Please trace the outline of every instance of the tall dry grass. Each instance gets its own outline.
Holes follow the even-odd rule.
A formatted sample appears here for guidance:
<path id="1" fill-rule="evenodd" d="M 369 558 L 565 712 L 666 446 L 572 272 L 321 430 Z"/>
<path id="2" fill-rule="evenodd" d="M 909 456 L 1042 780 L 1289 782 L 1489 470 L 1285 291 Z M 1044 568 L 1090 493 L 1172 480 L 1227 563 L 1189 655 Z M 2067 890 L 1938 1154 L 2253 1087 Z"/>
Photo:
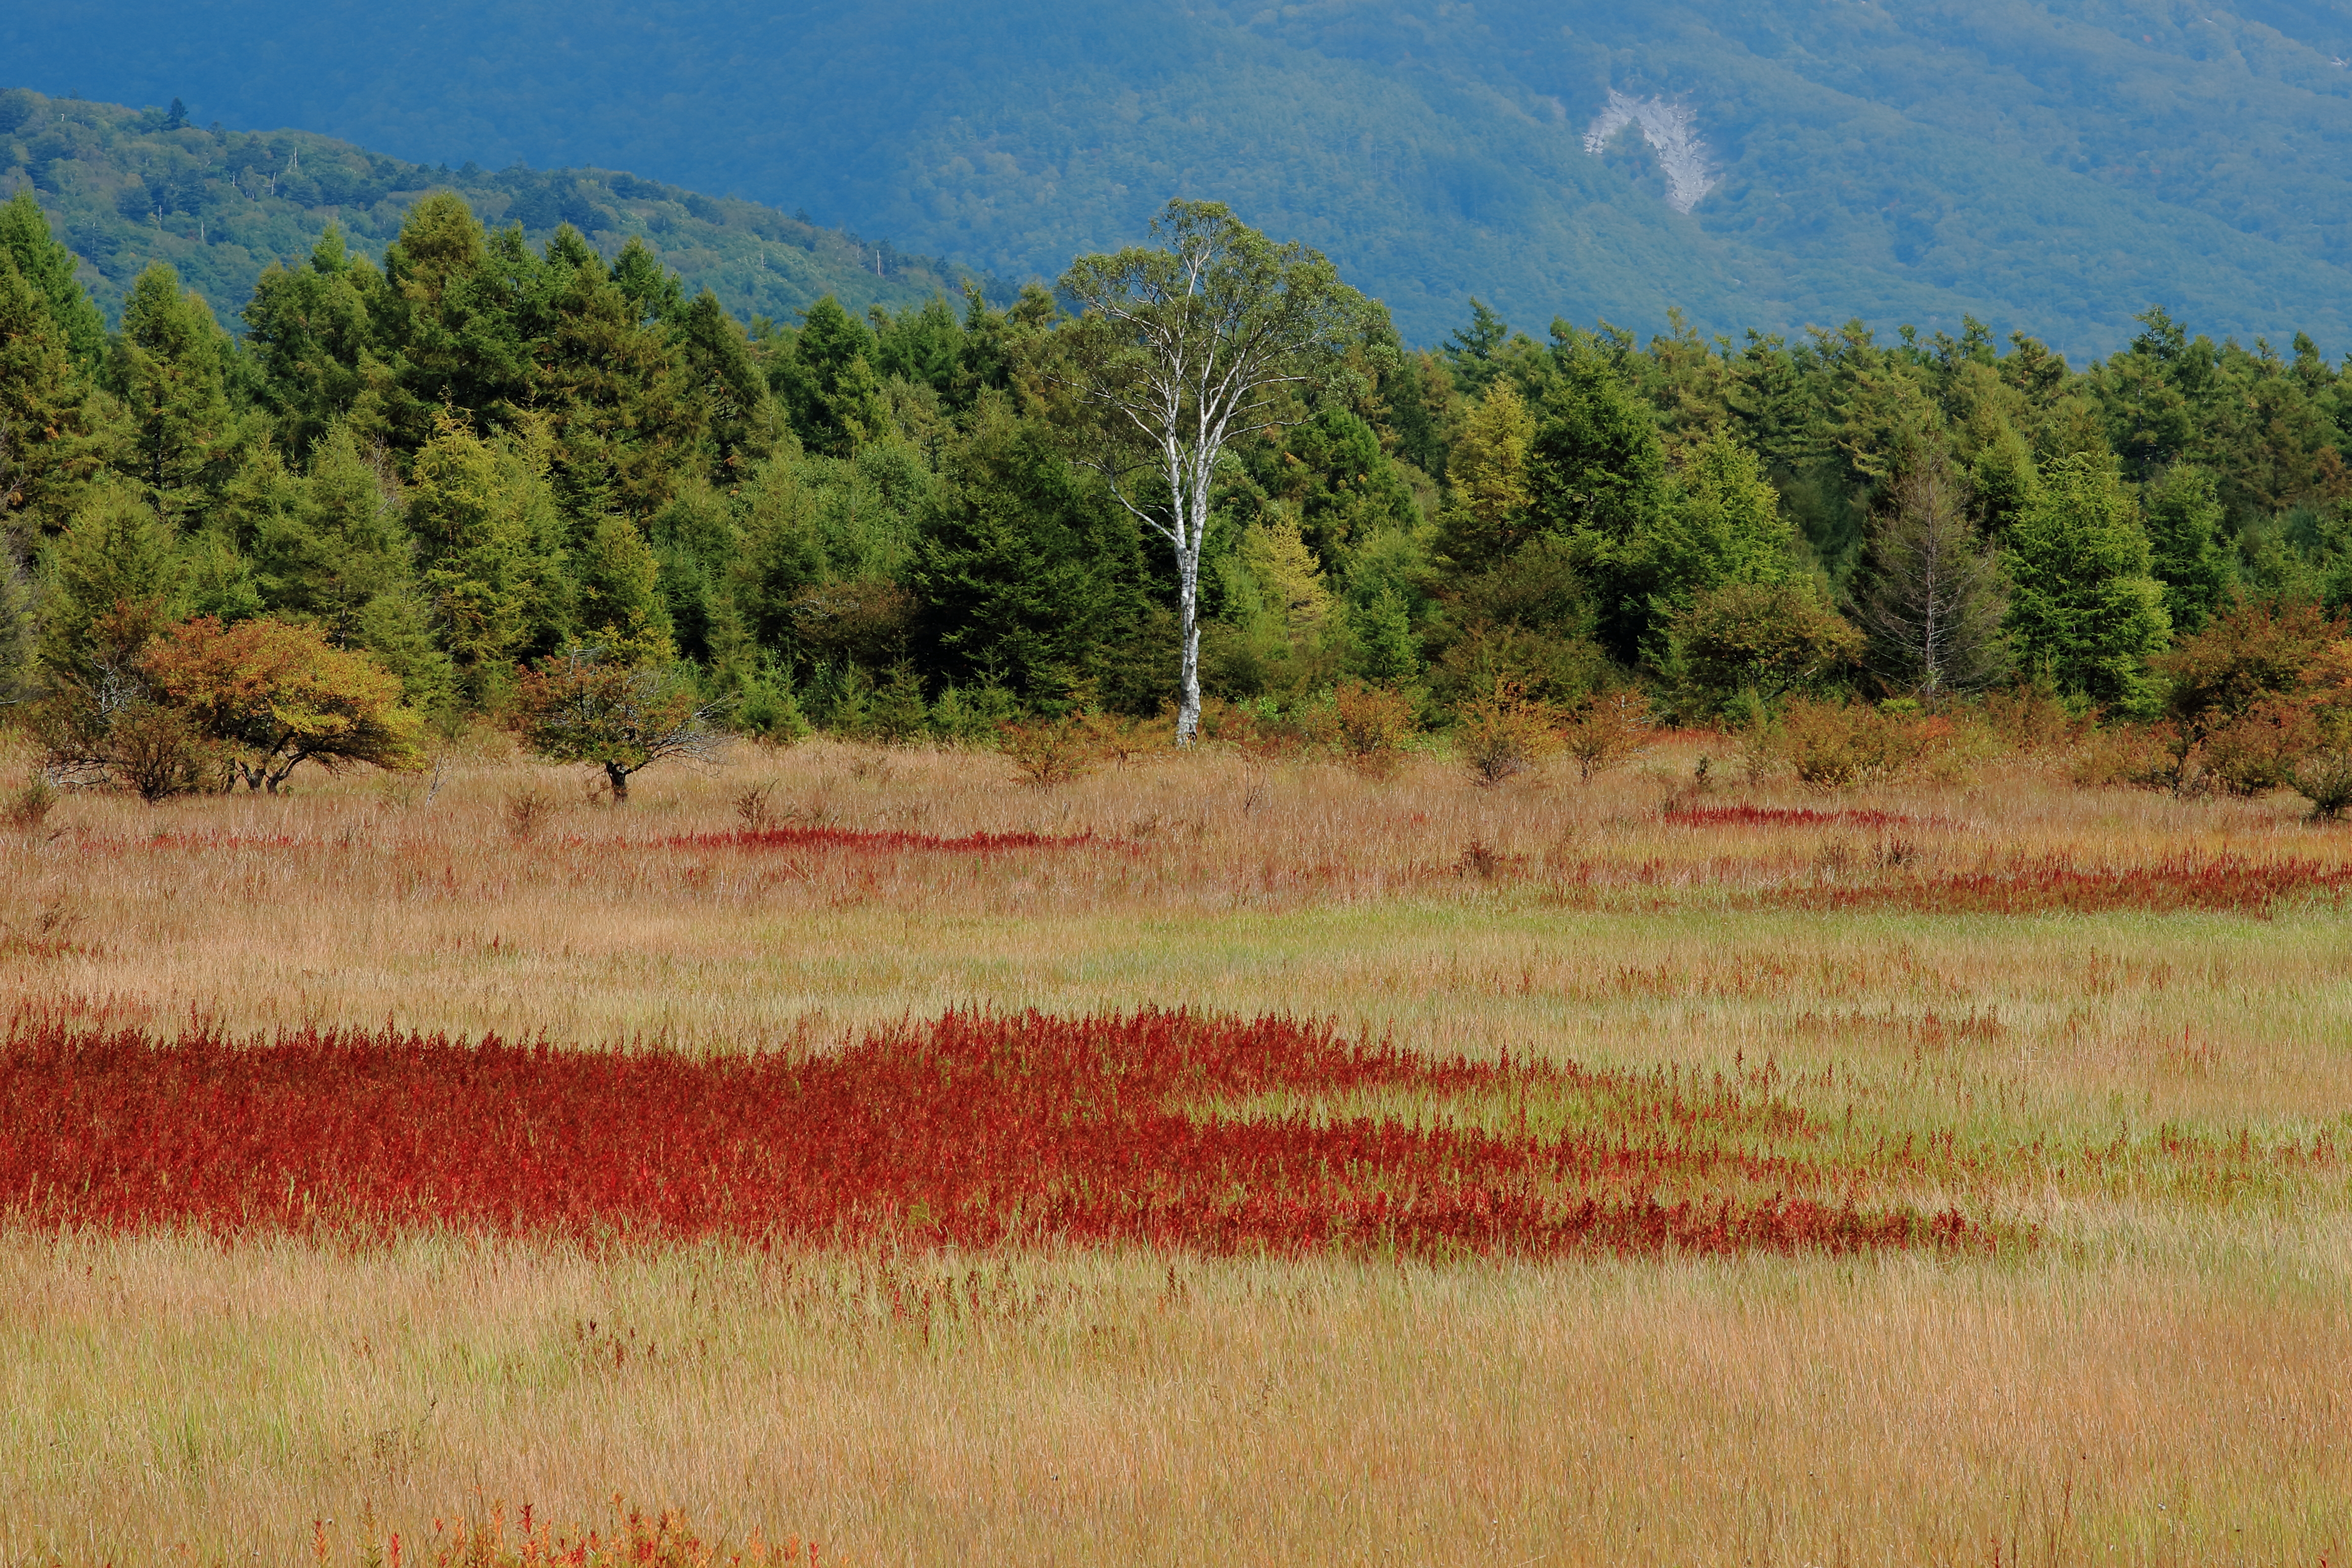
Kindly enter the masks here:
<path id="1" fill-rule="evenodd" d="M 1692 788 L 1705 739 L 1684 737 L 1585 785 L 1562 770 L 1488 789 L 1421 757 L 1390 778 L 1229 753 L 1149 758 L 1053 789 L 1029 788 L 997 757 L 816 744 L 646 777 L 625 810 L 591 804 L 583 780 L 478 746 L 427 782 L 352 777 L 285 799 L 62 800 L 35 826 L 0 832 L 0 995 L 161 1026 L 200 1013 L 241 1031 L 314 1020 L 712 1050 L 823 1048 L 871 1023 L 975 1003 L 1070 1012 L 1161 1004 L 1315 1015 L 1425 1048 L 1712 1072 L 1772 1061 L 1789 1100 L 1816 1117 L 2001 1159 L 1953 1183 L 2042 1238 L 2024 1258 L 1417 1268 L 1351 1262 L 1214 1263 L 1139 1256 L 766 1258 L 721 1248 L 593 1260 L 562 1247 L 425 1238 L 356 1256 L 277 1244 L 0 1234 L 0 1562 L 296 1561 L 317 1517 L 415 1526 L 480 1495 L 588 1517 L 614 1490 L 725 1527 L 815 1536 L 849 1559 L 889 1562 L 2315 1563 L 2352 1544 L 2342 1366 L 2352 1363 L 2352 1189 L 2329 1160 L 2265 1161 L 2262 1148 L 2352 1146 L 2352 938 L 2329 879 L 2352 866 L 2352 837 L 2305 824 L 2299 805 L 2077 789 L 2033 758 L 1987 763 L 1974 778 L 1823 796 L 1789 784 Z M 2111 878 L 2098 912 L 1935 913 L 1967 879 L 2040 887 L 2056 864 Z M 2275 896 L 2159 914 L 2154 889 L 2215 864 L 2288 870 Z M 986 833 L 1062 840 L 1022 847 L 923 847 Z"/>
<path id="2" fill-rule="evenodd" d="M 468 1500 L 530 1500 L 544 1518 L 595 1518 L 614 1492 L 746 1531 L 813 1535 L 832 1561 L 920 1563 L 2315 1563 L 2352 1538 L 2347 1230 L 2340 1219 L 2266 1235 L 2225 1269 L 2199 1266 L 2211 1240 L 2160 1232 L 2139 1256 L 2095 1266 L 2054 1257 L 2015 1268 L 1765 1262 L 1451 1270 L 1350 1264 L 1193 1264 L 1130 1257 L 842 1260 L 698 1253 L 594 1264 L 566 1251 L 425 1242 L 365 1258 L 178 1241 L 10 1243 L 0 1254 L 6 1412 L 0 1415 L 0 1548 L 10 1561 L 302 1560 L 314 1516 L 336 1521 L 339 1561 L 355 1561 L 357 1521 L 418 1536 Z"/>

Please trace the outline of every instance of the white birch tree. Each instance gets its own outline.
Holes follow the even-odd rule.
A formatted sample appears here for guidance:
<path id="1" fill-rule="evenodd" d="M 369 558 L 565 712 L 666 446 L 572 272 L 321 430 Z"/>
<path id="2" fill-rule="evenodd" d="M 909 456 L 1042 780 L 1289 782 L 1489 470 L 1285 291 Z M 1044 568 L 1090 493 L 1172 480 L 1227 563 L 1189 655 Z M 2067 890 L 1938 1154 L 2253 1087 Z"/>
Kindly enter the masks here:
<path id="1" fill-rule="evenodd" d="M 1079 310 L 1078 320 L 1055 334 L 1059 365 L 1053 378 L 1073 390 L 1087 416 L 1078 461 L 1106 476 L 1123 507 L 1172 547 L 1178 579 L 1181 684 L 1177 742 L 1191 744 L 1199 724 L 1199 576 L 1217 463 L 1228 444 L 1252 429 L 1271 431 L 1307 415 L 1298 391 L 1344 375 L 1349 349 L 1384 342 L 1382 309 L 1342 283 L 1326 258 L 1296 243 L 1277 246 L 1217 204 L 1175 200 L 1150 225 L 1157 246 L 1079 258 L 1060 279 L 1059 289 Z"/>

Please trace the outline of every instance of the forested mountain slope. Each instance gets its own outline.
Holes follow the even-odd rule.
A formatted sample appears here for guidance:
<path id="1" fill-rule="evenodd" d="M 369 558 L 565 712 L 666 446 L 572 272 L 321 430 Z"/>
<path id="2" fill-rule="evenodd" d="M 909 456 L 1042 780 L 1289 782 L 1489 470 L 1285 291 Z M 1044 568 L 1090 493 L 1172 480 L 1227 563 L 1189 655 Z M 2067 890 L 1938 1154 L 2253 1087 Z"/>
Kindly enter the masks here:
<path id="1" fill-rule="evenodd" d="M 877 303 L 899 309 L 957 288 L 961 270 L 742 200 L 720 200 L 607 170 L 424 167 L 306 132 L 242 132 L 175 121 L 170 112 L 44 97 L 20 89 L 0 91 L 0 200 L 30 185 L 57 232 L 84 263 L 81 279 L 110 320 L 118 316 L 126 289 L 150 262 L 169 262 L 224 321 L 234 321 L 271 262 L 300 263 L 331 223 L 340 226 L 352 247 L 378 259 L 416 198 L 429 188 L 457 189 L 490 222 L 519 223 L 540 244 L 562 223 L 570 222 L 610 257 L 632 236 L 641 237 L 693 291 L 709 286 L 734 313 L 786 319 L 829 292 L 856 309 Z"/>
<path id="2" fill-rule="evenodd" d="M 812 0 L 771 6 L 657 0 L 383 7 L 256 0 L 226 28 L 213 13 L 147 0 L 95 0 L 0 16 L 0 57 L 18 82 L 134 101 L 187 100 L 205 121 L 306 125 L 422 160 L 604 165 L 794 206 L 1008 275 L 1054 274 L 1070 254 L 1125 241 L 1170 194 L 1225 199 L 1256 225 L 1316 244 L 1392 307 L 1409 340 L 1435 342 L 1476 291 L 1517 321 L 1610 319 L 1647 330 L 1677 304 L 1710 331 L 1833 325 L 1850 316 L 1957 332 L 1963 312 L 2040 335 L 2075 357 L 2121 347 L 2152 302 L 2241 338 L 2309 330 L 2332 354 L 2352 348 L 2352 9 L 2330 0 L 2246 0 L 2212 9 L 2155 0 L 2010 0 L 1874 5 L 1853 1 L 1339 0 L 1289 6 L 1100 7 L 1052 0 L 966 7 Z"/>

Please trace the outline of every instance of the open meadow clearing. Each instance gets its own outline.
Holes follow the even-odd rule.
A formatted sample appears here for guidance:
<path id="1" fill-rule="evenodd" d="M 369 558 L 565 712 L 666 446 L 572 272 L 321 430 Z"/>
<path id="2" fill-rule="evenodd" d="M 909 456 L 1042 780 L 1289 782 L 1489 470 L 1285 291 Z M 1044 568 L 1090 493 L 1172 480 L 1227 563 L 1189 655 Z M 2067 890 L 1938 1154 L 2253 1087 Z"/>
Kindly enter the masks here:
<path id="1" fill-rule="evenodd" d="M 646 774 L 624 809 L 487 743 L 430 777 L 351 776 L 283 797 L 67 798 L 36 826 L 0 833 L 0 975 L 13 1016 L 0 1098 L 0 1563 L 326 1562 L 433 1561 L 465 1519 L 614 1528 L 615 1494 L 738 1552 L 752 1538 L 844 1563 L 2342 1563 L 2352 1548 L 2352 831 L 2306 824 L 2301 804 L 2074 787 L 2061 763 L 2016 755 L 1955 781 L 1826 795 L 1739 780 L 1720 738 L 1686 734 L 1585 785 L 1565 766 L 1492 790 L 1420 756 L 1390 778 L 1222 750 L 1145 756 L 1055 789 L 1029 789 L 993 754 L 814 742 Z"/>

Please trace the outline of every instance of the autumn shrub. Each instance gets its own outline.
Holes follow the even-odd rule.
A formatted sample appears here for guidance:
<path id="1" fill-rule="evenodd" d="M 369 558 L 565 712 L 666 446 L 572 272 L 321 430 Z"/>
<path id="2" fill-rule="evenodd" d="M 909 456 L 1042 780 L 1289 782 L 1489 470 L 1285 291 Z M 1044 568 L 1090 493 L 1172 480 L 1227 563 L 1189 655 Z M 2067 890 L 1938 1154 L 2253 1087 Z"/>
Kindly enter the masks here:
<path id="1" fill-rule="evenodd" d="M 1590 699 L 1560 727 L 1560 749 L 1578 764 L 1580 782 L 1589 783 L 1592 777 L 1632 760 L 1646 749 L 1654 731 L 1647 699 L 1641 691 L 1630 688 Z"/>
<path id="2" fill-rule="evenodd" d="M 1088 707 L 1077 718 L 1096 758 L 1123 768 L 1173 742 L 1173 721 L 1160 723 L 1126 715 L 1108 712 Z"/>
<path id="3" fill-rule="evenodd" d="M 527 785 L 505 795 L 502 802 L 504 816 L 509 835 L 519 842 L 528 842 L 535 838 L 560 808 L 560 803 L 552 794 L 536 785 Z"/>
<path id="4" fill-rule="evenodd" d="M 1779 747 L 1801 782 L 1816 790 L 1833 791 L 1890 782 L 1917 766 L 1949 724 L 1900 711 L 1889 711 L 1861 703 L 1798 699 L 1784 707 L 1778 732 Z"/>
<path id="5" fill-rule="evenodd" d="M 2012 687 L 1985 695 L 1976 711 L 1993 735 L 2012 750 L 2032 752 L 2076 744 L 2092 732 L 2095 722 L 2090 714 L 2074 710 L 2047 682 L 2021 682 Z"/>
<path id="6" fill-rule="evenodd" d="M 1203 702 L 1199 738 L 1225 746 L 1254 761 L 1267 762 L 1294 757 L 1318 739 L 1310 723 L 1296 714 L 1285 713 L 1277 702 L 1269 698 L 1227 702 Z"/>
<path id="7" fill-rule="evenodd" d="M 2209 786 L 2210 781 L 2183 771 L 2184 756 L 2175 727 L 2168 723 L 2147 725 L 2120 725 L 2092 731 L 2077 745 L 2067 771 L 2072 783 L 2084 787 L 2123 786 L 2195 794 Z"/>
<path id="8" fill-rule="evenodd" d="M 140 667 L 155 701 L 180 715 L 248 788 L 278 793 L 296 769 L 308 761 L 331 773 L 355 763 L 404 771 L 422 767 L 422 718 L 404 703 L 401 681 L 365 652 L 334 647 L 320 627 L 261 616 L 227 626 L 206 616 L 162 629 L 143 653 Z"/>
<path id="9" fill-rule="evenodd" d="M 1454 740 L 1474 783 L 1492 788 L 1535 768 L 1559 746 L 1559 716 L 1551 705 L 1528 697 L 1519 682 L 1499 677 L 1485 694 L 1466 705 L 1458 715 Z"/>
<path id="10" fill-rule="evenodd" d="M 10 827 L 21 832 L 37 831 L 44 824 L 58 797 L 58 793 L 47 778 L 37 773 L 7 796 L 5 804 L 0 804 L 0 816 Z"/>
<path id="11" fill-rule="evenodd" d="M 1347 764 L 1372 777 L 1386 777 L 1395 771 L 1407 742 L 1416 730 L 1414 706 L 1411 699 L 1394 690 L 1350 679 L 1333 691 L 1331 743 Z"/>
<path id="12" fill-rule="evenodd" d="M 1049 788 L 1070 783 L 1090 773 L 1100 760 L 1097 737 L 1083 714 L 1007 722 L 999 727 L 1000 750 L 1014 765 L 1024 782 L 1037 788 Z"/>
<path id="13" fill-rule="evenodd" d="M 2170 768 L 2151 770 L 2148 783 L 2181 793 L 2213 786 L 2243 796 L 2286 785 L 2299 761 L 2321 744 L 2339 703 L 2332 694 L 2343 682 L 2336 672 L 2352 673 L 2344 618 L 2312 604 L 2241 603 L 2154 663 L 2168 681 L 2165 724 L 2155 733 L 2171 757 Z"/>

